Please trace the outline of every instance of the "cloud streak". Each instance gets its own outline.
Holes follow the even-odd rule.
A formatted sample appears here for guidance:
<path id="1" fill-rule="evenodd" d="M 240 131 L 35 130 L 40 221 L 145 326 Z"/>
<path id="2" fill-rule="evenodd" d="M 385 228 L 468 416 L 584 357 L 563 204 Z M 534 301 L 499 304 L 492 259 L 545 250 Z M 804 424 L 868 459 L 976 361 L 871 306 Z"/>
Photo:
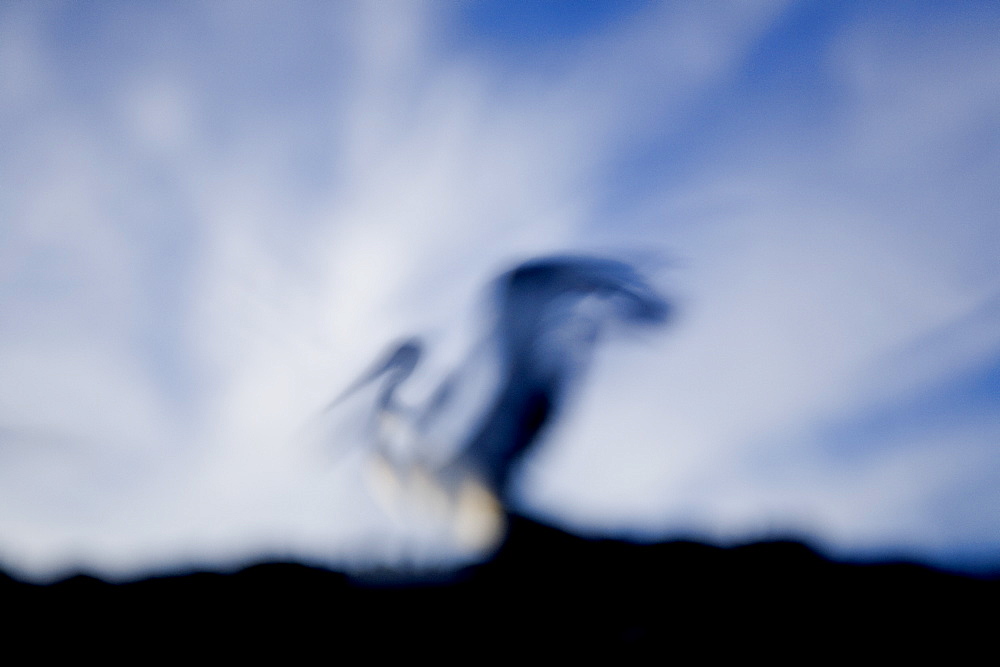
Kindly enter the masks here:
<path id="1" fill-rule="evenodd" d="M 0 116 L 5 149 L 0 160 L 0 460 L 0 560 L 27 576 L 45 577 L 79 566 L 119 575 L 182 563 L 223 566 L 270 554 L 340 566 L 367 558 L 398 559 L 406 541 L 365 494 L 355 458 L 339 461 L 293 436 L 389 339 L 427 331 L 436 341 L 429 376 L 454 365 L 481 324 L 467 310 L 481 285 L 513 262 L 550 251 L 657 248 L 678 259 L 658 277 L 680 301 L 678 327 L 666 338 L 600 350 L 577 410 L 520 472 L 518 506 L 577 530 L 660 538 L 689 533 L 735 540 L 789 530 L 848 555 L 890 550 L 940 563 L 995 562 L 996 435 L 973 388 L 921 421 L 920 399 L 990 367 L 998 351 L 995 213 L 997 76 L 996 15 L 963 7 L 905 16 L 891 8 L 826 13 L 805 3 L 740 3 L 729 10 L 651 6 L 564 30 L 547 42 L 518 38 L 439 4 L 302 6 L 296 12 L 262 3 L 116 10 L 87 5 L 8 6 L 0 10 Z M 862 426 L 884 412 L 913 429 L 889 432 Z"/>

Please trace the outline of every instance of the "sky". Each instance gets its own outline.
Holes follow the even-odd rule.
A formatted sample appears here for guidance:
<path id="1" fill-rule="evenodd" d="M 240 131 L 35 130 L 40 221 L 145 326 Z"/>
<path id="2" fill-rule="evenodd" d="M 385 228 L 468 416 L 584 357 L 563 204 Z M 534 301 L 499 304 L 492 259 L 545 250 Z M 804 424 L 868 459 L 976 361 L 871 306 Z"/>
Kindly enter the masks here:
<path id="1" fill-rule="evenodd" d="M 269 557 L 339 568 L 463 558 L 426 531 L 387 515 L 367 490 L 356 411 L 337 422 L 321 410 L 395 341 L 423 335 L 432 353 L 421 368 L 427 387 L 461 361 L 483 333 L 486 285 L 517 262 L 552 253 L 582 253 L 635 260 L 677 310 L 671 325 L 602 344 L 566 415 L 519 467 L 512 509 L 578 535 L 652 541 L 685 538 L 724 544 L 791 536 L 842 560 L 901 558 L 968 573 L 1000 569 L 1000 240 L 996 186 L 1000 177 L 1000 4 L 987 2 L 414 2 L 22 2 L 0 4 L 0 568 L 42 582 L 79 569 L 117 579 L 186 568 L 229 569 Z"/>

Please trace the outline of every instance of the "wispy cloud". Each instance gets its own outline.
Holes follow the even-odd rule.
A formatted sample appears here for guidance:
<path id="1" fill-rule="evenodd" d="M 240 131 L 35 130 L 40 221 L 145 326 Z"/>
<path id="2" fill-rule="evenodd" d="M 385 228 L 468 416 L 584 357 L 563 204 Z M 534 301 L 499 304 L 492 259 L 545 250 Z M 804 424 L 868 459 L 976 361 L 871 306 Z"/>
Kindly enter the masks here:
<path id="1" fill-rule="evenodd" d="M 0 9 L 0 180 L 0 460 L 0 559 L 38 576 L 79 563 L 104 570 L 156 567 L 166 559 L 226 563 L 273 551 L 330 564 L 398 545 L 392 525 L 367 498 L 351 460 L 339 463 L 291 437 L 388 342 L 404 334 L 437 332 L 432 368 L 444 370 L 479 324 L 467 314 L 485 282 L 512 261 L 552 250 L 654 248 L 681 260 L 660 278 L 682 307 L 674 332 L 638 347 L 603 350 L 572 416 L 524 470 L 523 507 L 578 528 L 665 537 L 687 531 L 735 538 L 791 528 L 842 549 L 902 548 L 921 558 L 952 558 L 959 544 L 980 543 L 995 557 L 988 514 L 956 522 L 965 492 L 995 508 L 995 434 L 981 411 L 948 415 L 904 437 L 862 431 L 852 448 L 828 435 L 886 409 L 915 424 L 916 397 L 996 361 L 999 330 L 988 306 L 1000 290 L 995 274 L 996 111 L 1000 100 L 994 15 L 963 8 L 902 16 L 891 9 L 825 12 L 804 3 L 738 3 L 727 9 L 644 5 L 543 41 L 509 37 L 444 4 L 252 5 L 105 8 L 99 5 L 16 4 Z M 952 514 L 927 508 L 947 496 Z"/>

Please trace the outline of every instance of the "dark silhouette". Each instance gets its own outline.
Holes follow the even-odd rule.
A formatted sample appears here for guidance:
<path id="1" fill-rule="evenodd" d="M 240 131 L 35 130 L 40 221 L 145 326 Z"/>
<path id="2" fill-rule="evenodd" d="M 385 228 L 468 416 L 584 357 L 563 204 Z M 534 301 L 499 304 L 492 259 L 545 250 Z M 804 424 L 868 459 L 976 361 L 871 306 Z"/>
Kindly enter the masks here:
<path id="1" fill-rule="evenodd" d="M 128 656 L 186 654 L 255 657 L 280 651 L 282 658 L 311 659 L 332 647 L 347 657 L 355 651 L 411 659 L 416 655 L 468 657 L 500 653 L 525 657 L 540 651 L 565 657 L 604 651 L 662 661 L 704 657 L 744 660 L 754 654 L 787 662 L 811 662 L 818 656 L 924 657 L 928 651 L 944 651 L 965 663 L 989 654 L 995 645 L 996 606 L 1000 578 L 957 576 L 906 563 L 864 565 L 829 562 L 799 543 L 774 542 L 724 548 L 688 542 L 642 545 L 612 540 L 590 541 L 514 515 L 508 539 L 494 559 L 445 583 L 399 586 L 359 584 L 342 574 L 291 563 L 263 563 L 233 574 L 201 573 L 112 585 L 81 575 L 50 586 L 28 585 L 0 575 L 0 597 L 10 612 L 3 637 L 11 656 L 26 648 L 31 654 L 74 659 L 85 653 Z"/>
<path id="2" fill-rule="evenodd" d="M 632 266 L 617 260 L 574 256 L 554 256 L 526 262 L 501 275 L 494 284 L 495 322 L 483 347 L 444 380 L 423 406 L 406 407 L 396 394 L 417 367 L 424 349 L 420 339 L 405 339 L 333 402 L 332 407 L 371 382 L 380 382 L 373 409 L 370 438 L 379 461 L 394 479 L 420 473 L 424 489 L 428 479 L 445 491 L 453 508 L 468 502 L 495 514 L 506 497 L 512 465 L 534 444 L 562 410 L 572 386 L 581 378 L 595 346 L 612 326 L 661 325 L 670 310 L 667 303 Z M 462 391 L 467 368 L 482 362 L 482 354 L 490 354 L 496 370 L 490 401 L 460 435 L 444 461 L 428 456 L 427 435 L 438 421 L 450 419 L 456 393 Z M 488 527 L 478 540 L 491 545 L 499 535 Z M 499 522 L 480 514 L 484 523 Z"/>

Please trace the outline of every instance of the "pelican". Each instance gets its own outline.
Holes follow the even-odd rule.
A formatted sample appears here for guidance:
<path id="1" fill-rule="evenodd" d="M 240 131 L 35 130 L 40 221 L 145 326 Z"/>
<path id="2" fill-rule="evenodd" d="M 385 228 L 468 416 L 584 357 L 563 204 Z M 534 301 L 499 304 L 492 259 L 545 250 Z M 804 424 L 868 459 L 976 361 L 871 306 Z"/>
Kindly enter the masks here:
<path id="1" fill-rule="evenodd" d="M 397 396 L 420 362 L 424 346 L 417 337 L 401 341 L 327 407 L 331 408 L 363 387 L 378 382 L 368 437 L 373 451 L 370 479 L 374 495 L 387 510 L 414 503 L 447 519 L 456 542 L 465 548 L 486 552 L 497 545 L 505 532 L 507 503 L 513 466 L 539 439 L 562 410 L 574 381 L 580 379 L 599 339 L 614 326 L 656 325 L 665 321 L 670 306 L 630 264 L 613 259 L 573 256 L 553 256 L 527 261 L 502 274 L 493 285 L 496 320 L 483 345 L 443 381 L 423 404 L 407 405 Z M 471 419 L 458 420 L 462 427 L 442 449 L 440 424 L 457 423 L 450 413 L 460 411 L 470 369 L 482 366 L 485 348 L 491 358 L 492 382 L 485 405 L 476 406 Z"/>

